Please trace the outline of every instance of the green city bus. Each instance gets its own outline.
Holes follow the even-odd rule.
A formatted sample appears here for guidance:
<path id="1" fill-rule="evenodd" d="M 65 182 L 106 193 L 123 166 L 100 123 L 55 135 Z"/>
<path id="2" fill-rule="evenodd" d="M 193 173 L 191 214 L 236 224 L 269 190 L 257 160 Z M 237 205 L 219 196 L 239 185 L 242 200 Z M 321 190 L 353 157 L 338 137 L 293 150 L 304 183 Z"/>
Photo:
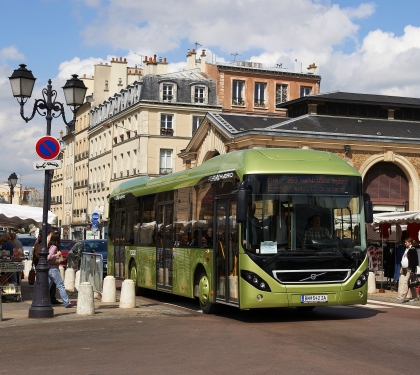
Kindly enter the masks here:
<path id="1" fill-rule="evenodd" d="M 365 223 L 372 222 L 372 205 L 368 195 L 363 193 L 361 176 L 351 165 L 332 153 L 311 150 L 271 148 L 236 151 L 215 157 L 194 168 L 156 178 L 144 176 L 120 184 L 110 195 L 108 250 L 108 274 L 121 279 L 128 278 L 134 281 L 137 296 L 151 290 L 156 290 L 192 298 L 198 298 L 203 313 L 213 313 L 219 305 L 231 305 L 242 309 L 288 307 L 310 309 L 319 306 L 366 304 L 368 269 Z"/>

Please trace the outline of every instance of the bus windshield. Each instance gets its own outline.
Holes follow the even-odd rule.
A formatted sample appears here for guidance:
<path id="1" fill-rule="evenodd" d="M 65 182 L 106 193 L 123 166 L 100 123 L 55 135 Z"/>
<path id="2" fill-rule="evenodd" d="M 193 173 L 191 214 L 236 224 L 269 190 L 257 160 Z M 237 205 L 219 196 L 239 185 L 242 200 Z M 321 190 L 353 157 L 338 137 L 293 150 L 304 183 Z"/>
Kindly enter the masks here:
<path id="1" fill-rule="evenodd" d="M 248 203 L 248 216 L 247 221 L 242 227 L 242 244 L 244 249 L 252 253 L 264 256 L 271 256 L 275 254 L 281 254 L 285 256 L 322 256 L 353 257 L 364 254 L 366 246 L 364 238 L 364 220 L 361 221 L 361 210 L 363 201 L 361 191 L 361 181 L 360 177 L 346 176 L 308 175 L 253 175 L 247 177 L 248 184 L 250 191 Z"/>

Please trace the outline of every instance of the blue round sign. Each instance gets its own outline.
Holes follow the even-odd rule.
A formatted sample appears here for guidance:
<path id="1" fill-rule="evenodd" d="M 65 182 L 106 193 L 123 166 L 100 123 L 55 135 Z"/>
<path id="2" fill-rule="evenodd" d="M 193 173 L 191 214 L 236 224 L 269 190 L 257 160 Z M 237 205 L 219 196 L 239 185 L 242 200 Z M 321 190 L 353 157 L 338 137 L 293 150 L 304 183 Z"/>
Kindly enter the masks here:
<path id="1" fill-rule="evenodd" d="M 100 216 L 99 214 L 95 212 L 95 213 L 92 214 L 92 222 L 98 221 Z"/>

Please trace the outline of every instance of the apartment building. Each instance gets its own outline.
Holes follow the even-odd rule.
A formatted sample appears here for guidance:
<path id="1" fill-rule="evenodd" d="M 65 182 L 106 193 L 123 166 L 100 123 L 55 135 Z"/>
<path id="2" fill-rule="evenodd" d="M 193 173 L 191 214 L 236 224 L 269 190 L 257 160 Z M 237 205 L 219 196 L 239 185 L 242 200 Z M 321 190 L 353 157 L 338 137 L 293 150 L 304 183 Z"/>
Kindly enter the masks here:
<path id="1" fill-rule="evenodd" d="M 217 84 L 217 95 L 224 113 L 241 113 L 252 115 L 277 116 L 277 117 L 286 116 L 286 111 L 277 105 L 282 103 L 312 94 L 319 94 L 320 88 L 321 76 L 317 75 L 317 67 L 315 63 L 310 64 L 304 73 L 301 62 L 295 61 L 294 67 L 287 69 L 278 64 L 274 67 L 269 67 L 257 62 L 240 61 L 226 62 L 217 62 L 217 57 L 213 55 L 211 60 L 207 61 L 205 50 L 202 50 L 199 60 L 197 57 L 197 53 L 194 49 L 187 52 L 187 69 L 193 69 L 199 67 L 203 73 L 216 80 Z"/>
<path id="2" fill-rule="evenodd" d="M 167 73 L 167 61 L 154 57 L 144 60 L 143 76 L 91 110 L 91 125 L 89 131 L 89 193 L 88 208 L 89 214 L 98 207 L 102 208 L 104 222 L 108 216 L 106 195 L 123 181 L 145 175 L 153 177 L 178 171 L 183 169 L 182 161 L 176 155 L 186 146 L 202 120 L 208 111 L 222 111 L 217 99 L 215 80 L 210 79 L 197 68 L 174 73 Z"/>

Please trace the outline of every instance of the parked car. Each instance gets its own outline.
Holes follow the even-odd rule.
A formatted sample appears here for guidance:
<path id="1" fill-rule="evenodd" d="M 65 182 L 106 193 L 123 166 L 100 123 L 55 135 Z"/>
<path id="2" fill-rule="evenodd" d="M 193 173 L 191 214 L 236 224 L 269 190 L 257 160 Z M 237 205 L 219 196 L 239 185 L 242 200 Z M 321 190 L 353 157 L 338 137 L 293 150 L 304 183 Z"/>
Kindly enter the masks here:
<path id="1" fill-rule="evenodd" d="M 60 250 L 64 259 L 64 262 L 59 265 L 61 265 L 66 266 L 68 253 L 72 247 L 76 244 L 76 240 L 70 240 L 62 239 L 64 240 L 60 240 Z"/>
<path id="2" fill-rule="evenodd" d="M 17 235 L 17 239 L 22 243 L 24 254 L 26 259 L 30 259 L 32 256 L 33 248 L 35 243 L 37 239 L 36 237 L 30 235 L 26 235 L 20 234 L 22 235 Z"/>
<path id="3" fill-rule="evenodd" d="M 107 274 L 107 240 L 103 239 L 90 239 L 86 240 L 80 240 L 76 242 L 69 252 L 67 256 L 67 266 L 76 269 L 80 269 L 80 257 L 82 253 L 94 253 L 101 254 L 103 259 L 103 276 L 105 277 Z"/>

